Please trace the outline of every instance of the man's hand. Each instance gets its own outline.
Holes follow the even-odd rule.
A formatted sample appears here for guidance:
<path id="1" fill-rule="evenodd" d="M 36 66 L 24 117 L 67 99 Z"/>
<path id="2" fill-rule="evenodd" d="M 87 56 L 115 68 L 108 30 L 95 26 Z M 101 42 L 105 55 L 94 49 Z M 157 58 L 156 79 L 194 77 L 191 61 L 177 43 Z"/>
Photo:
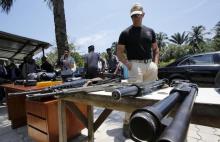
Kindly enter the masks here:
<path id="1" fill-rule="evenodd" d="M 130 63 L 129 62 L 127 66 L 128 70 L 131 70 L 132 68 L 132 64 Z"/>

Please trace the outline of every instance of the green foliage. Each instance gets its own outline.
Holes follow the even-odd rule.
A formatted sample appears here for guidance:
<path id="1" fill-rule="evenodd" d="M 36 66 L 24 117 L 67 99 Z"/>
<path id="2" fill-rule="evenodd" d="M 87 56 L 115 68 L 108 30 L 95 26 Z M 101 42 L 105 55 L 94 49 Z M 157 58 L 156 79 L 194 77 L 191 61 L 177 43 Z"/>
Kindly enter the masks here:
<path id="1" fill-rule="evenodd" d="M 171 38 L 169 40 L 173 43 L 179 45 L 181 45 L 187 43 L 188 39 L 188 33 L 187 35 L 184 31 L 182 34 L 178 32 L 171 36 Z"/>
<path id="2" fill-rule="evenodd" d="M 165 60 L 163 63 L 163 61 L 159 63 L 159 67 L 164 67 L 171 63 L 175 61 L 175 59 L 170 59 L 170 60 L 165 62 Z"/>
<path id="3" fill-rule="evenodd" d="M 158 32 L 160 33 L 156 33 L 157 44 L 158 44 L 159 49 L 161 49 L 165 47 L 167 43 L 167 41 L 166 41 L 168 38 L 167 34 L 166 34 L 162 32 Z"/>
<path id="4" fill-rule="evenodd" d="M 213 42 L 214 49 L 217 51 L 219 51 L 220 49 L 220 37 L 216 38 L 215 38 Z"/>
<path id="5" fill-rule="evenodd" d="M 84 65 L 84 60 L 83 56 L 81 56 L 78 52 L 74 52 L 72 53 L 71 54 L 71 55 L 74 59 L 76 63 L 76 66 L 79 67 L 83 67 Z"/>
<path id="6" fill-rule="evenodd" d="M 111 47 L 112 53 L 116 55 L 117 42 L 113 42 Z"/>

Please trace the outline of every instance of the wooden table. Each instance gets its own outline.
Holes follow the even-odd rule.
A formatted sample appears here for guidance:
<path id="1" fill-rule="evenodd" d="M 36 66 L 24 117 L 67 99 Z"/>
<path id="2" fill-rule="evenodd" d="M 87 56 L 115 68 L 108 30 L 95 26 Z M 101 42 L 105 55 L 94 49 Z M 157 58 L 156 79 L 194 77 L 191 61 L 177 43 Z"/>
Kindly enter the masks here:
<path id="1" fill-rule="evenodd" d="M 55 99 L 47 98 L 41 99 L 37 101 L 35 100 L 26 100 L 27 121 L 28 134 L 31 138 L 33 140 L 37 142 L 58 142 L 59 140 L 58 116 L 58 101 Z M 78 120 L 76 116 L 67 109 L 66 108 L 65 115 L 66 113 L 67 131 L 67 139 L 71 139 L 76 136 L 80 134 L 82 129 L 84 129 L 84 125 Z M 87 110 L 87 106 L 83 104 L 79 103 L 78 102 L 77 106 L 84 115 L 86 115 Z"/>
<path id="2" fill-rule="evenodd" d="M 94 142 L 94 133 L 104 121 L 113 110 L 125 111 L 126 112 L 131 112 L 138 108 L 147 106 L 152 104 L 166 97 L 169 93 L 172 88 L 165 88 L 167 89 L 162 89 L 151 94 L 140 98 L 124 98 L 118 101 L 113 100 L 110 92 L 101 91 L 97 92 L 87 93 L 74 93 L 73 95 L 60 98 L 59 97 L 58 104 L 59 130 L 59 142 L 67 142 L 66 121 L 66 117 L 65 110 L 66 106 L 71 112 L 75 113 L 88 130 L 88 142 Z M 213 88 L 199 88 L 198 95 L 195 102 L 191 119 L 191 123 L 220 128 L 220 93 Z M 88 105 L 87 112 L 87 118 L 73 105 L 69 102 L 80 102 Z M 105 108 L 103 112 L 100 115 L 94 123 L 93 110 L 93 106 L 101 107 Z"/>
<path id="3" fill-rule="evenodd" d="M 11 126 L 13 129 L 26 125 L 26 120 L 27 122 L 26 115 L 26 109 L 25 104 L 26 94 L 22 95 L 18 95 L 14 96 L 8 95 L 8 93 L 19 92 L 27 91 L 32 90 L 38 90 L 46 87 L 28 86 L 21 85 L 7 84 L 2 84 L 1 87 L 5 88 L 6 94 L 6 99 L 8 111 L 8 119 L 11 120 Z"/>

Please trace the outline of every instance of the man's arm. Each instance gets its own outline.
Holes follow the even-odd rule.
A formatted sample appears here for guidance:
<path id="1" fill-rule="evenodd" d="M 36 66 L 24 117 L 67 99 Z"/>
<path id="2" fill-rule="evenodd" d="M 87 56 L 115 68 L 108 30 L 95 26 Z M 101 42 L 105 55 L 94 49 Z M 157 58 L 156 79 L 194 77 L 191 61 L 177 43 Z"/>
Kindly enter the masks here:
<path id="1" fill-rule="evenodd" d="M 125 49 L 125 45 L 122 45 L 118 44 L 117 49 L 117 53 L 116 51 L 117 55 L 117 56 L 119 60 L 120 61 L 130 70 L 132 66 L 131 65 L 128 61 L 125 56 L 125 51 L 124 53 Z"/>
<path id="2" fill-rule="evenodd" d="M 101 62 L 102 66 L 101 71 L 104 72 L 105 70 L 105 61 L 100 55 L 99 59 Z"/>
<path id="3" fill-rule="evenodd" d="M 114 72 L 114 74 L 117 74 L 120 66 L 120 63 L 118 63 Z"/>
<path id="4" fill-rule="evenodd" d="M 153 55 L 153 62 L 157 64 L 159 63 L 159 49 L 157 43 L 158 42 L 154 42 L 152 45 Z"/>

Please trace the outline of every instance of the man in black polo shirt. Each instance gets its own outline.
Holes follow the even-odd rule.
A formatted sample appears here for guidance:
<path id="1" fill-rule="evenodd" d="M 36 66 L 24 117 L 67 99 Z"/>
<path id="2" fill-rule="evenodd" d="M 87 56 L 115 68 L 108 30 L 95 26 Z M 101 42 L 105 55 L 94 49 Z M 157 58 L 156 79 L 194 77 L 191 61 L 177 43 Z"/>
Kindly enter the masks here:
<path id="1" fill-rule="evenodd" d="M 123 31 L 120 35 L 117 48 L 117 55 L 119 60 L 127 67 L 129 71 L 128 76 L 128 81 L 131 82 L 135 82 L 152 81 L 157 79 L 158 68 L 157 67 L 158 62 L 159 58 L 159 49 L 157 45 L 155 32 L 152 29 L 142 25 L 142 20 L 144 16 L 145 12 L 144 14 L 143 7 L 139 4 L 135 4 L 131 9 L 130 14 L 133 24 Z M 125 114 L 125 118 L 123 127 L 124 133 L 124 134 L 127 138 L 129 136 L 128 131 L 127 133 L 128 121 L 130 116 L 129 114 Z M 126 54 L 124 54 L 125 52 L 126 50 Z"/>

